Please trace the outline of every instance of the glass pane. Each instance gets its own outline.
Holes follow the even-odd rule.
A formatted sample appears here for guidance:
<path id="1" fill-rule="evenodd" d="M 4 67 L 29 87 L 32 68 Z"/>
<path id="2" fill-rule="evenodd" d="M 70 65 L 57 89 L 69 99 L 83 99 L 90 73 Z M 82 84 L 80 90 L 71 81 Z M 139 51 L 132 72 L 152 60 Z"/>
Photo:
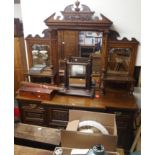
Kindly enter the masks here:
<path id="1" fill-rule="evenodd" d="M 69 86 L 72 87 L 86 87 L 86 78 L 85 80 L 86 72 L 86 67 L 85 65 L 73 64 L 71 65 L 69 65 Z"/>
<path id="2" fill-rule="evenodd" d="M 93 53 L 100 54 L 101 50 L 102 44 L 103 33 L 102 32 L 86 31 L 80 31 L 79 34 L 79 42 L 80 56 L 83 57 L 89 57 L 90 54 L 95 54 Z"/>
<path id="3" fill-rule="evenodd" d="M 49 46 L 45 45 L 34 44 L 32 47 L 32 61 L 33 67 L 40 67 L 49 65 Z"/>
<path id="4" fill-rule="evenodd" d="M 86 72 L 86 66 L 84 65 L 70 65 L 69 72 L 69 76 L 79 77 L 83 76 L 81 77 L 85 76 Z"/>
<path id="5" fill-rule="evenodd" d="M 126 75 L 129 71 L 129 67 L 131 54 L 131 49 L 129 48 L 111 48 L 108 54 L 108 72 L 122 73 L 126 73 Z"/>

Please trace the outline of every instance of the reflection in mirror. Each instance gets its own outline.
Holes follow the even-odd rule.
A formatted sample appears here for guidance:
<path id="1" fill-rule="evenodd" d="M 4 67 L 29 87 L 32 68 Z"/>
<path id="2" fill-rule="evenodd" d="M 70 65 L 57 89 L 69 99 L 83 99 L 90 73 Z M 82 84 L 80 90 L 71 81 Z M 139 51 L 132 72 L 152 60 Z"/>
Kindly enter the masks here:
<path id="1" fill-rule="evenodd" d="M 102 45 L 102 39 L 103 35 L 102 32 L 86 31 L 80 31 L 79 34 L 79 42 L 80 56 L 83 57 L 89 57 L 89 55 L 93 53 L 94 54 L 100 54 L 100 52 Z"/>
<path id="2" fill-rule="evenodd" d="M 43 45 L 35 44 L 32 46 L 32 61 L 33 67 L 42 66 L 40 67 L 45 66 L 49 65 L 49 47 L 47 45 Z"/>
<path id="3" fill-rule="evenodd" d="M 77 77 L 84 77 L 86 73 L 86 66 L 82 65 L 70 65 L 69 74 L 69 76 L 74 77 L 72 76 Z"/>
<path id="4" fill-rule="evenodd" d="M 131 55 L 131 49 L 129 48 L 111 48 L 108 54 L 108 72 L 123 73 L 128 74 L 129 70 L 129 66 Z"/>
<path id="5" fill-rule="evenodd" d="M 85 65 L 73 64 L 75 65 L 70 65 L 69 68 L 69 86 L 72 87 L 86 87 L 86 81 L 85 77 L 86 73 L 86 67 Z"/>

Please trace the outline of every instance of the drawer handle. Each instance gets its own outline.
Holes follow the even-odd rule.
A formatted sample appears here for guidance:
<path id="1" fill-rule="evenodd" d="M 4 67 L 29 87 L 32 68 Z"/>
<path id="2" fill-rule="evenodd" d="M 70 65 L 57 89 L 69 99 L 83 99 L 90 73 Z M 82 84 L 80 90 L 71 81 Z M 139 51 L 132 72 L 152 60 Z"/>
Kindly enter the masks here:
<path id="1" fill-rule="evenodd" d="M 113 113 L 117 115 L 115 116 L 121 116 L 122 114 L 122 112 L 115 112 Z"/>
<path id="2" fill-rule="evenodd" d="M 36 97 L 40 98 L 42 96 L 39 95 Z"/>

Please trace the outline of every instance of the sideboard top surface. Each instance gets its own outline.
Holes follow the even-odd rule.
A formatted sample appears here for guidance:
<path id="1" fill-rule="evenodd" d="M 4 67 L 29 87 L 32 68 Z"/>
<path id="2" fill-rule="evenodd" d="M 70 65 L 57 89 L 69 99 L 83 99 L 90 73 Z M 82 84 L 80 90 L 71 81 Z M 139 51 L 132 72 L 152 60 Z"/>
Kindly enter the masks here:
<path id="1" fill-rule="evenodd" d="M 50 100 L 41 100 L 43 101 L 38 100 L 41 104 L 46 105 L 64 106 L 67 107 L 74 107 L 92 109 L 106 109 L 110 108 L 115 109 L 135 110 L 138 110 L 138 104 L 139 101 L 136 95 L 121 94 L 109 93 L 105 95 L 104 96 L 100 95 L 96 98 L 90 98 L 73 96 L 61 95 L 57 94 Z M 16 99 L 19 100 L 34 101 L 34 99 L 32 99 L 24 97 L 17 95 Z"/>

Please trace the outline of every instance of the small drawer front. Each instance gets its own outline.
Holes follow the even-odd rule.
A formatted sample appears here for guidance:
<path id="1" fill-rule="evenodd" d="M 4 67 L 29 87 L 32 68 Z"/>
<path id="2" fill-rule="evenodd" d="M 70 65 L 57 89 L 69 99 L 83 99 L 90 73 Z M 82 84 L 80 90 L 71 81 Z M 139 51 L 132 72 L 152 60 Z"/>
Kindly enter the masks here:
<path id="1" fill-rule="evenodd" d="M 45 114 L 44 113 L 40 113 L 34 112 L 25 111 L 23 112 L 24 118 L 23 116 L 24 120 L 23 118 L 23 123 L 31 124 L 40 125 L 45 125 Z"/>
<path id="2" fill-rule="evenodd" d="M 52 115 L 53 119 L 58 120 L 68 121 L 68 111 L 60 110 L 52 110 Z"/>
<path id="3" fill-rule="evenodd" d="M 47 94 L 38 92 L 25 92 L 24 91 L 20 92 L 20 95 L 23 96 L 35 99 L 48 100 L 52 99 L 51 98 L 51 94 Z"/>
<path id="4" fill-rule="evenodd" d="M 25 117 L 28 118 L 35 118 L 44 119 L 44 113 L 30 112 L 26 112 L 25 110 Z"/>
<path id="5" fill-rule="evenodd" d="M 43 106 L 42 106 L 38 104 L 23 104 L 22 107 L 23 110 L 30 110 L 34 111 L 43 112 L 45 111 Z"/>
<path id="6" fill-rule="evenodd" d="M 26 106 L 26 104 L 22 106 L 22 122 L 24 123 L 33 124 L 40 125 L 44 125 L 46 120 L 46 113 L 44 107 L 41 106 L 37 104 L 27 104 Z"/>
<path id="7" fill-rule="evenodd" d="M 49 109 L 49 116 L 48 114 L 49 118 L 49 125 L 53 127 L 63 127 L 67 126 L 67 123 L 69 119 L 69 114 L 68 110 L 60 109 Z"/>
<path id="8" fill-rule="evenodd" d="M 68 121 L 68 111 L 62 110 L 53 109 L 52 111 L 51 109 L 51 115 L 52 117 L 51 118 L 55 120 L 59 120 Z"/>

